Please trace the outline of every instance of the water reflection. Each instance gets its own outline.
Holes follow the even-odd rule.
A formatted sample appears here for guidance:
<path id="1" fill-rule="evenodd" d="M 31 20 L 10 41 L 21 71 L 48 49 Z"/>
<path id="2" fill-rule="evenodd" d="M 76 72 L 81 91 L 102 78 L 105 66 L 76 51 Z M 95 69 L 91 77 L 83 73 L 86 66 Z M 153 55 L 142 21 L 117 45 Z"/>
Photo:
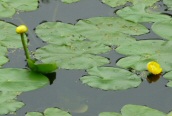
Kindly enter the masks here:
<path id="1" fill-rule="evenodd" d="M 159 79 L 161 76 L 161 74 L 155 75 L 151 74 L 147 76 L 147 80 L 149 83 L 156 82 L 158 79 L 159 81 Z"/>

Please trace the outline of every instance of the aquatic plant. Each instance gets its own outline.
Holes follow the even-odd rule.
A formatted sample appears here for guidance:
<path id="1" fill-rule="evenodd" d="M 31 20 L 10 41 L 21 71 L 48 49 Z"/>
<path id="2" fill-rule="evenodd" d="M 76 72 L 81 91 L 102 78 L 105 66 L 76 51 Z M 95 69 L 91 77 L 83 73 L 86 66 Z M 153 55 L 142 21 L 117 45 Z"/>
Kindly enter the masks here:
<path id="1" fill-rule="evenodd" d="M 57 68 L 57 67 L 56 63 L 42 64 L 37 64 L 36 61 L 37 60 L 31 59 L 30 54 L 28 48 L 28 46 L 26 42 L 27 40 L 26 41 L 24 35 L 28 30 L 28 29 L 26 25 L 21 25 L 16 28 L 16 33 L 20 34 L 23 47 L 23 48 L 25 52 L 26 58 L 29 68 L 33 71 L 43 73 L 50 73 L 56 70 Z"/>

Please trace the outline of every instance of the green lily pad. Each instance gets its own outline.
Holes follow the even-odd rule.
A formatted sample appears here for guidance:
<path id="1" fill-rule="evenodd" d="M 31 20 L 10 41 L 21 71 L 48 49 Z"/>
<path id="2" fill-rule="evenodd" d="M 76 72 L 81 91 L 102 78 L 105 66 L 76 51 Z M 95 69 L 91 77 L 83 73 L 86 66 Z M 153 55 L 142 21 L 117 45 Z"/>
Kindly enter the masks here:
<path id="1" fill-rule="evenodd" d="M 15 13 L 17 11 L 32 11 L 37 9 L 38 5 L 38 0 L 14 0 L 16 1 L 12 0 L 1 0 L 0 3 L 0 17 L 3 18 L 8 17 L 12 17 Z"/>
<path id="2" fill-rule="evenodd" d="M 109 45 L 117 45 L 117 46 L 121 44 L 133 41 L 135 41 L 136 40 L 128 35 L 139 35 L 144 34 L 149 32 L 149 30 L 142 25 L 138 24 L 128 21 L 122 19 L 117 17 L 93 17 L 95 18 L 83 19 L 85 20 L 80 20 L 76 25 L 77 32 L 84 36 L 92 41 L 94 41 Z"/>
<path id="3" fill-rule="evenodd" d="M 172 71 L 169 72 L 162 76 L 165 78 L 169 80 L 169 82 L 167 84 L 168 87 L 172 87 L 172 78 L 171 74 L 172 76 Z"/>
<path id="4" fill-rule="evenodd" d="M 91 69 L 88 69 L 87 71 L 89 75 L 87 76 L 82 77 L 80 80 L 84 83 L 90 86 L 95 88 L 99 88 L 103 90 L 125 90 L 125 89 L 137 87 L 141 82 L 141 78 L 134 74 L 126 70 L 118 68 L 104 67 L 95 67 Z"/>
<path id="5" fill-rule="evenodd" d="M 48 84 L 49 82 L 49 80 L 44 76 L 38 73 L 36 73 L 23 69 L 19 69 L 7 68 L 5 69 L 0 69 L 0 91 L 28 91 L 40 88 Z"/>
<path id="6" fill-rule="evenodd" d="M 67 112 L 57 108 L 47 108 L 44 112 L 44 114 L 37 112 L 29 112 L 24 116 L 72 116 Z"/>
<path id="7" fill-rule="evenodd" d="M 103 45 L 99 43 L 92 42 L 86 41 L 76 41 L 76 42 L 70 45 L 63 46 L 59 46 L 54 44 L 50 44 L 39 49 L 35 51 L 35 56 L 39 61 L 40 59 L 43 63 L 47 63 L 56 62 L 59 67 L 67 69 L 85 69 L 90 68 L 96 66 L 100 66 L 109 63 L 108 59 L 107 59 L 103 57 L 95 55 L 107 52 L 111 50 L 112 49 L 107 46 Z"/>
<path id="8" fill-rule="evenodd" d="M 85 39 L 85 38 L 81 36 L 81 35 L 77 33 L 75 28 L 74 25 L 62 23 L 60 22 L 46 22 L 41 24 L 37 27 L 36 28 L 36 33 L 43 41 L 47 41 L 46 42 L 55 44 L 60 45 L 65 45 L 74 41 L 81 40 Z"/>
<path id="9" fill-rule="evenodd" d="M 0 31 L 0 36 L 1 34 L 0 41 L 0 45 L 8 48 L 18 48 L 22 47 L 21 39 L 20 38 L 20 34 L 19 36 L 16 32 L 16 26 L 13 25 L 9 23 L 3 22 L 5 21 L 0 21 L 0 27 L 2 27 Z"/>
<path id="10" fill-rule="evenodd" d="M 171 34 L 172 26 L 172 22 L 170 21 L 163 21 L 161 22 L 157 22 L 153 24 L 151 28 L 152 28 L 153 32 L 154 32 L 161 37 L 169 40 L 172 40 L 172 32 Z"/>
<path id="11" fill-rule="evenodd" d="M 167 116 L 172 116 L 172 111 L 168 113 Z"/>
<path id="12" fill-rule="evenodd" d="M 129 105 L 125 105 L 121 110 L 122 116 L 137 116 L 135 115 L 144 116 L 166 116 L 166 114 L 162 112 L 155 109 L 150 108 L 145 106 L 136 105 L 128 104 Z"/>
<path id="13" fill-rule="evenodd" d="M 172 10 L 172 1 L 170 0 L 163 0 L 163 3 L 167 5 L 168 9 L 168 10 Z"/>
<path id="14" fill-rule="evenodd" d="M 0 52 L 1 50 L 0 55 L 0 60 L 1 58 L 0 63 L 0 67 L 4 64 L 8 62 L 9 61 L 7 57 L 6 59 L 7 49 L 8 48 L 1 46 L 0 47 Z"/>
<path id="15" fill-rule="evenodd" d="M 122 9 L 117 11 L 117 15 L 127 20 L 132 21 L 137 23 L 138 22 L 155 22 L 167 20 L 171 20 L 171 17 L 167 15 L 164 15 L 158 12 L 148 11 L 148 9 L 146 9 L 146 5 L 144 4 L 138 4 L 136 5 L 135 5 L 131 7 L 126 7 Z"/>
<path id="16" fill-rule="evenodd" d="M 21 93 L 19 92 L 5 92 L 7 91 L 4 92 L 0 91 L 0 115 L 5 114 L 11 113 L 16 111 L 22 107 L 23 105 L 24 107 L 24 103 L 17 101 L 16 102 L 16 97 Z"/>
<path id="17" fill-rule="evenodd" d="M 68 3 L 72 3 L 80 1 L 81 0 L 61 0 L 62 2 L 70 4 Z"/>
<path id="18" fill-rule="evenodd" d="M 116 7 L 119 6 L 124 5 L 128 2 L 132 2 L 134 5 L 138 4 L 142 4 L 143 3 L 147 6 L 151 6 L 158 1 L 160 0 L 102 0 L 102 2 L 112 7 Z"/>
<path id="19" fill-rule="evenodd" d="M 129 44 L 125 44 L 121 46 L 120 46 L 115 50 L 119 53 L 126 55 L 129 55 L 126 57 L 121 59 L 117 62 L 117 66 L 119 66 L 125 68 L 132 68 L 136 70 L 141 71 L 146 70 L 147 63 L 150 61 L 157 61 L 161 66 L 164 72 L 172 70 L 172 60 L 171 62 L 172 57 L 171 53 L 172 49 L 171 50 L 172 42 L 172 41 L 168 41 L 156 40 L 143 40 L 141 41 L 137 41 Z"/>
<path id="20" fill-rule="evenodd" d="M 103 112 L 98 115 L 100 116 L 123 116 L 121 114 L 113 112 Z"/>

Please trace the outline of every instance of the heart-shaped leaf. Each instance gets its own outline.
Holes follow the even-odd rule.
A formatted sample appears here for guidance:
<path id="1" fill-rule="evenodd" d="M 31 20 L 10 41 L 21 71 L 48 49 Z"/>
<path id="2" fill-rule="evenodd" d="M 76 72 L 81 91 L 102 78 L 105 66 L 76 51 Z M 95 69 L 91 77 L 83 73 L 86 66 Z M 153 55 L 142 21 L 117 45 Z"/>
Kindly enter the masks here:
<path id="1" fill-rule="evenodd" d="M 163 21 L 161 22 L 157 22 L 153 24 L 151 28 L 152 28 L 152 29 L 155 33 L 163 38 L 170 40 L 172 40 L 172 32 L 171 34 L 172 26 L 172 22 L 170 21 Z"/>
<path id="2" fill-rule="evenodd" d="M 171 20 L 171 17 L 167 15 L 164 15 L 158 12 L 149 11 L 149 13 L 147 8 L 146 10 L 146 5 L 144 4 L 138 4 L 136 5 L 135 5 L 131 7 L 126 7 L 121 10 L 119 10 L 117 11 L 117 15 L 118 15 L 123 18 L 127 20 L 132 21 L 137 23 L 138 22 L 155 22 L 167 20 Z"/>
<path id="3" fill-rule="evenodd" d="M 98 115 L 101 116 L 164 116 L 168 115 L 164 113 L 155 109 L 144 106 L 138 105 L 128 104 L 124 106 L 123 107 L 121 110 L 121 114 L 120 114 L 113 112 L 103 112 Z M 171 116 L 170 114 L 169 116 Z"/>
<path id="4" fill-rule="evenodd" d="M 169 82 L 167 84 L 168 87 L 172 87 L 172 78 L 171 74 L 172 76 L 172 71 L 169 72 L 162 76 L 165 78 L 169 80 Z"/>
<path id="5" fill-rule="evenodd" d="M 137 116 L 135 115 L 144 116 L 166 116 L 166 114 L 162 112 L 145 106 L 136 105 L 128 104 L 129 105 L 125 105 L 121 110 L 122 116 Z"/>
<path id="6" fill-rule="evenodd" d="M 121 44 L 134 41 L 136 40 L 128 35 L 139 35 L 144 34 L 149 32 L 149 30 L 142 25 L 138 24 L 115 17 L 93 17 L 95 18 L 83 19 L 85 20 L 80 20 L 76 25 L 77 32 L 84 36 L 92 41 L 94 41 L 102 43 L 108 45 L 115 45 L 119 46 Z"/>
<path id="7" fill-rule="evenodd" d="M 36 28 L 36 33 L 42 40 L 47 42 L 49 43 L 61 45 L 65 45 L 74 41 L 86 39 L 81 36 L 81 35 L 77 33 L 75 28 L 74 25 L 62 23 L 60 22 L 46 22 L 41 24 L 37 27 Z"/>
<path id="8" fill-rule="evenodd" d="M 100 54 L 111 50 L 112 49 L 108 47 L 99 43 L 92 42 L 86 41 L 80 42 L 82 41 L 76 41 L 76 42 L 70 45 L 62 46 L 60 46 L 53 44 L 48 45 L 41 48 L 36 51 L 35 56 L 36 58 L 40 60 L 44 63 L 47 63 L 56 62 L 59 67 L 67 69 L 85 69 L 90 68 L 96 66 L 100 66 L 109 63 L 108 59 L 105 58 L 100 56 L 94 55 L 95 54 Z"/>
<path id="9" fill-rule="evenodd" d="M 17 101 L 16 100 L 17 95 L 21 94 L 19 93 L 21 92 L 5 92 L 7 91 L 4 92 L 0 91 L 0 114 L 2 115 L 3 114 L 7 114 L 13 112 L 14 112 L 19 109 L 23 106 L 24 106 L 24 103 Z"/>
<path id="10" fill-rule="evenodd" d="M 61 0 L 62 2 L 70 4 L 68 3 L 72 3 L 80 1 L 81 0 Z"/>
<path id="11" fill-rule="evenodd" d="M 143 40 L 141 41 L 136 41 L 132 43 L 128 44 L 126 44 L 119 46 L 116 50 L 117 52 L 123 54 L 128 55 L 130 55 L 126 57 L 121 59 L 117 62 L 117 65 L 124 68 L 133 68 L 133 69 L 141 71 L 146 70 L 147 63 L 150 61 L 157 61 L 161 66 L 164 72 L 172 70 L 172 57 L 171 53 L 172 49 L 172 41 L 153 40 Z"/>
<path id="12" fill-rule="evenodd" d="M 5 69 L 0 69 L 0 91 L 28 91 L 40 88 L 48 84 L 49 82 L 48 78 L 38 73 L 37 73 L 23 69 L 15 69 L 11 68 L 7 68 Z"/>
<path id="13" fill-rule="evenodd" d="M 44 114 L 37 112 L 29 112 L 24 116 L 71 116 L 69 113 L 57 108 L 47 108 L 44 112 Z"/>
<path id="14" fill-rule="evenodd" d="M 116 7 L 119 6 L 124 5 L 128 2 L 132 2 L 134 5 L 139 4 L 143 4 L 143 3 L 147 6 L 151 6 L 158 1 L 160 0 L 102 0 L 102 2 L 112 7 Z"/>
<path id="15" fill-rule="evenodd" d="M 4 0 L 0 1 L 0 16 L 1 18 L 8 17 L 12 17 L 15 13 L 17 11 L 29 11 L 36 10 L 38 6 L 38 0 Z"/>
<path id="16" fill-rule="evenodd" d="M 124 90 L 130 88 L 137 87 L 141 82 L 141 78 L 134 74 L 126 70 L 118 68 L 104 67 L 95 67 L 91 69 L 88 69 L 87 71 L 89 75 L 87 76 L 85 76 L 80 79 L 83 83 L 87 84 L 92 87 L 99 88 L 105 90 Z"/>

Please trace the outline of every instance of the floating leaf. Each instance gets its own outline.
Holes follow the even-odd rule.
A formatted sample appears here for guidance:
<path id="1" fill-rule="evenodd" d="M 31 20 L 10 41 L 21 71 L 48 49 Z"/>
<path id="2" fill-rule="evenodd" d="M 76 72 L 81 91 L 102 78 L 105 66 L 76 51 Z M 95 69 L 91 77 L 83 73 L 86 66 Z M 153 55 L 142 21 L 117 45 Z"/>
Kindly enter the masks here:
<path id="1" fill-rule="evenodd" d="M 163 77 L 169 80 L 169 82 L 167 84 L 168 87 L 172 87 L 172 71 L 171 71 L 167 73 L 163 76 Z"/>
<path id="2" fill-rule="evenodd" d="M 152 29 L 155 33 L 163 38 L 170 40 L 172 40 L 172 32 L 171 34 L 172 26 L 172 22 L 170 21 L 163 21 L 161 22 L 157 22 L 152 25 Z"/>
<path id="3" fill-rule="evenodd" d="M 65 45 L 72 42 L 77 40 L 81 40 L 86 39 L 81 36 L 81 35 L 77 33 L 75 28 L 74 25 L 62 23 L 60 22 L 48 22 L 41 24 L 37 27 L 36 28 L 36 33 L 40 38 L 49 43 L 51 43 L 61 45 Z"/>
<path id="4" fill-rule="evenodd" d="M 118 15 L 123 18 L 127 20 L 129 20 L 137 23 L 138 22 L 155 22 L 167 20 L 171 20 L 171 17 L 167 15 L 164 15 L 158 12 L 155 12 L 149 11 L 146 9 L 146 5 L 144 4 L 139 4 L 135 5 L 131 7 L 126 7 L 121 10 L 119 10 L 117 11 L 117 15 Z"/>
<path id="5" fill-rule="evenodd" d="M 16 26 L 12 25 L 12 24 L 1 21 L 0 22 L 0 28 L 1 26 L 0 34 L 1 36 L 0 41 L 0 45 L 8 48 L 17 48 L 22 47 L 22 42 L 21 44 L 20 36 L 16 33 L 15 29 L 16 31 Z"/>
<path id="6" fill-rule="evenodd" d="M 158 1 L 160 0 L 102 0 L 102 2 L 112 7 L 116 7 L 119 6 L 124 5 L 128 2 L 132 2 L 134 5 L 139 4 L 143 4 L 143 3 L 147 6 L 151 6 Z"/>
<path id="7" fill-rule="evenodd" d="M 100 116 L 166 116 L 166 114 L 162 112 L 155 109 L 154 109 L 144 106 L 138 105 L 128 104 L 124 106 L 123 107 L 121 110 L 122 115 L 114 112 L 104 112 L 100 113 L 101 114 L 105 113 L 106 114 L 108 115 L 98 115 Z M 109 115 L 107 114 L 109 113 Z M 114 113 L 114 115 L 112 114 Z"/>
<path id="8" fill-rule="evenodd" d="M 145 106 L 135 105 L 127 104 L 129 105 L 125 105 L 121 110 L 122 116 L 137 116 L 135 115 L 144 116 L 166 116 L 166 114 L 162 112 L 155 109 L 150 108 Z"/>
<path id="9" fill-rule="evenodd" d="M 98 115 L 100 116 L 123 116 L 121 114 L 113 112 L 103 112 Z"/>
<path id="10" fill-rule="evenodd" d="M 38 112 L 29 112 L 24 116 L 44 116 L 42 113 Z"/>
<path id="11" fill-rule="evenodd" d="M 167 116 L 172 116 L 172 111 L 168 113 Z"/>
<path id="12" fill-rule="evenodd" d="M 81 0 L 61 0 L 62 2 L 70 4 L 68 3 L 72 3 L 80 1 Z"/>
<path id="13" fill-rule="evenodd" d="M 93 18 L 92 18 L 81 20 L 76 24 L 77 32 L 84 36 L 92 41 L 94 41 L 109 45 L 117 45 L 117 46 L 123 43 L 131 42 L 136 40 L 128 35 L 139 35 L 144 34 L 150 31 L 142 25 L 138 24 L 115 17 L 95 17 Z"/>
<path id="14" fill-rule="evenodd" d="M 172 1 L 170 0 L 163 0 L 163 3 L 167 5 L 168 9 L 168 10 L 172 10 Z"/>
<path id="15" fill-rule="evenodd" d="M 17 101 L 16 100 L 17 95 L 21 94 L 18 92 L 4 92 L 0 91 L 0 114 L 2 115 L 3 114 L 7 114 L 13 112 L 14 112 L 19 109 L 23 106 L 24 106 L 24 103 Z"/>
<path id="16" fill-rule="evenodd" d="M 146 66 L 149 61 L 156 61 L 162 66 L 163 72 L 169 71 L 172 70 L 172 60 L 171 62 L 172 57 L 171 53 L 172 49 L 171 47 L 172 45 L 172 41 L 168 41 L 168 42 L 160 40 L 141 40 L 143 41 L 138 41 L 128 44 L 127 44 L 120 46 L 116 49 L 116 51 L 122 54 L 128 55 L 130 56 L 120 59 L 117 63 L 117 65 L 124 68 L 132 68 L 136 70 L 143 71 L 141 70 L 146 70 Z"/>
<path id="17" fill-rule="evenodd" d="M 64 111 L 57 108 L 47 108 L 44 112 L 44 114 L 42 114 L 38 112 L 29 112 L 24 116 L 71 116 L 69 113 Z"/>
<path id="18" fill-rule="evenodd" d="M 4 1 L 0 1 L 0 16 L 1 18 L 8 17 L 12 17 L 15 13 L 17 11 L 29 11 L 36 10 L 38 6 L 38 0 L 2 0 Z"/>
<path id="19" fill-rule="evenodd" d="M 92 87 L 99 88 L 105 90 L 124 90 L 130 88 L 137 87 L 141 82 L 141 78 L 134 74 L 126 70 L 118 68 L 104 67 L 95 67 L 91 69 L 88 69 L 87 71 L 89 75 L 90 76 L 85 76 L 81 78 L 81 80 L 82 82 L 87 84 Z"/>
<path id="20" fill-rule="evenodd" d="M 19 69 L 8 68 L 4 69 L 0 69 L 0 91 L 28 91 L 32 90 L 37 89 L 46 85 L 49 83 L 49 80 L 44 76 L 38 73 L 36 73 L 23 69 Z"/>
<path id="21" fill-rule="evenodd" d="M 7 52 L 7 48 L 6 48 L 2 46 L 0 46 L 0 52 L 1 50 L 0 55 L 0 67 L 4 64 L 8 62 L 8 58 L 5 57 Z"/>
<path id="22" fill-rule="evenodd" d="M 109 63 L 109 62 L 106 58 L 99 56 L 93 55 L 95 54 L 99 54 L 104 53 L 111 50 L 112 49 L 108 47 L 99 43 L 92 42 L 86 41 L 80 42 L 82 41 L 77 42 L 76 40 L 76 42 L 70 45 L 66 46 L 60 46 L 53 44 L 48 45 L 37 50 L 35 54 L 35 57 L 40 60 L 44 63 L 47 63 L 56 62 L 59 67 L 67 69 L 85 69 L 90 68 L 96 66 L 100 66 Z"/>

